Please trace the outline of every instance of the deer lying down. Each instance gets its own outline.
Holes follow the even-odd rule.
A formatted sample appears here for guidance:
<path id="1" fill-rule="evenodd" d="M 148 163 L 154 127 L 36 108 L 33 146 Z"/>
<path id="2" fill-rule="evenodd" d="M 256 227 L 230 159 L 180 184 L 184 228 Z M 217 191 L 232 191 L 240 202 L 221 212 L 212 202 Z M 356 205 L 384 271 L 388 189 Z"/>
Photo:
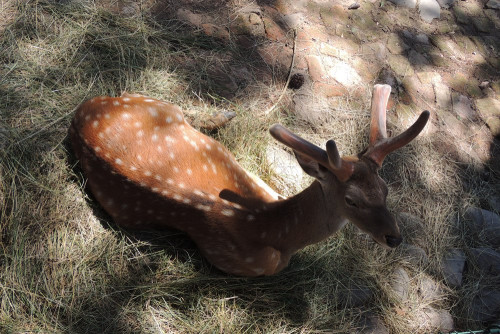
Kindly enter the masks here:
<path id="1" fill-rule="evenodd" d="M 151 229 L 174 228 L 185 232 L 193 239 L 203 254 L 214 266 L 227 273 L 245 276 L 273 275 L 287 266 L 292 255 L 303 247 L 321 241 L 338 231 L 349 221 L 368 234 L 380 245 L 391 249 L 403 242 L 398 226 L 386 206 L 387 186 L 377 173 L 385 157 L 391 152 L 407 144 L 421 132 L 429 118 L 429 111 L 424 111 L 412 126 L 398 137 L 386 138 L 386 109 L 391 86 L 376 85 L 373 93 L 369 147 L 356 157 L 340 157 L 334 140 L 328 141 L 324 150 L 295 135 L 280 125 L 274 125 L 270 130 L 272 137 L 293 150 L 299 163 L 305 172 L 316 179 L 309 187 L 293 197 L 281 200 L 261 181 L 249 176 L 225 147 L 211 138 L 197 131 L 186 122 L 180 109 L 174 105 L 143 96 L 125 94 L 119 98 L 97 97 L 82 104 L 75 114 L 70 131 L 72 146 L 87 178 L 90 189 L 99 203 L 111 216 L 116 224 L 127 229 Z"/>

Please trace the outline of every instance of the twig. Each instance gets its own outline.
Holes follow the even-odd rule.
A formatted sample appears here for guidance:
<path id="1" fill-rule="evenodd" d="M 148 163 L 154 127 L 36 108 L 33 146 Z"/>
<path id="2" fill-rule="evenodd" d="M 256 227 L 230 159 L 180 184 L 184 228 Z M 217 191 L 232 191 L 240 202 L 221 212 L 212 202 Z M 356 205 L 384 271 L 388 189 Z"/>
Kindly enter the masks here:
<path id="1" fill-rule="evenodd" d="M 296 47 L 297 32 L 296 29 L 293 30 L 294 34 L 293 46 L 292 55 L 292 59 L 291 63 L 287 80 L 279 97 L 277 101 L 270 108 L 266 110 L 264 114 L 267 115 L 276 108 L 277 104 L 278 105 L 285 94 L 285 93 L 290 81 L 295 60 L 296 52 L 295 53 Z"/>

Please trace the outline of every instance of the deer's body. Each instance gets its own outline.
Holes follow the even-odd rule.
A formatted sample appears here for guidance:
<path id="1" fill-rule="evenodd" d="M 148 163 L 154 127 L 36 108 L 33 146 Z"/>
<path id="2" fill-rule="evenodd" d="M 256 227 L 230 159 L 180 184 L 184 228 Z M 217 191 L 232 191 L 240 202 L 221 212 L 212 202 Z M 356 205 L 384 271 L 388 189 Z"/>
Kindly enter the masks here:
<path id="1" fill-rule="evenodd" d="M 318 179 L 296 196 L 279 201 L 275 194 L 260 181 L 249 176 L 222 145 L 192 128 L 185 120 L 180 109 L 174 105 L 141 96 L 125 95 L 118 98 L 98 97 L 86 102 L 79 107 L 73 120 L 70 132 L 73 149 L 82 166 L 92 192 L 97 200 L 119 226 L 131 229 L 151 229 L 174 228 L 185 232 L 193 239 L 204 255 L 213 265 L 228 273 L 247 276 L 270 275 L 278 272 L 287 266 L 291 255 L 305 246 L 323 240 L 343 227 L 349 219 L 383 245 L 394 246 L 385 237 L 394 238 L 393 243 L 400 243 L 399 229 L 385 207 L 386 185 L 376 174 L 378 164 L 365 155 L 356 158 L 342 159 L 348 167 L 336 172 L 328 171 L 325 161 L 311 162 L 315 154 L 300 146 L 295 147 L 287 132 L 277 127 L 272 131 L 274 136 L 294 149 L 304 170 Z M 358 205 L 346 205 L 345 196 L 369 203 L 372 224 L 363 223 L 366 215 Z"/>

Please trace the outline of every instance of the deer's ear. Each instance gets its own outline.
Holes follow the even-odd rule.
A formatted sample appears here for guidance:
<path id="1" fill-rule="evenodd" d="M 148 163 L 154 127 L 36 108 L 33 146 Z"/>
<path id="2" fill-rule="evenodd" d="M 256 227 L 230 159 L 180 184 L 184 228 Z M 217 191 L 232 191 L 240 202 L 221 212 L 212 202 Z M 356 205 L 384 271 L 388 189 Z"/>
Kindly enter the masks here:
<path id="1" fill-rule="evenodd" d="M 327 169 L 319 164 L 318 162 L 306 156 L 301 154 L 294 151 L 295 156 L 299 164 L 304 171 L 304 172 L 313 177 L 319 180 L 323 180 L 327 171 Z"/>

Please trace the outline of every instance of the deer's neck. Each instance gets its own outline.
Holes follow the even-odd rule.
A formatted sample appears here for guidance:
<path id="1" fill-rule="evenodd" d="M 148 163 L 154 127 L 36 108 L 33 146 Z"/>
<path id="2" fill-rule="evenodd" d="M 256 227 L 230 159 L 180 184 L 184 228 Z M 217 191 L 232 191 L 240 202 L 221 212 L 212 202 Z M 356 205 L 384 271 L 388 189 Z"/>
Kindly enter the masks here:
<path id="1" fill-rule="evenodd" d="M 322 187 L 318 181 L 314 181 L 311 185 L 300 193 L 286 200 L 275 203 L 269 210 L 268 214 L 274 218 L 269 224 L 268 229 L 270 233 L 268 241 L 270 246 L 281 250 L 291 254 L 308 245 L 316 243 L 326 238 L 336 232 L 344 226 L 346 221 L 333 198 L 326 198 Z"/>

